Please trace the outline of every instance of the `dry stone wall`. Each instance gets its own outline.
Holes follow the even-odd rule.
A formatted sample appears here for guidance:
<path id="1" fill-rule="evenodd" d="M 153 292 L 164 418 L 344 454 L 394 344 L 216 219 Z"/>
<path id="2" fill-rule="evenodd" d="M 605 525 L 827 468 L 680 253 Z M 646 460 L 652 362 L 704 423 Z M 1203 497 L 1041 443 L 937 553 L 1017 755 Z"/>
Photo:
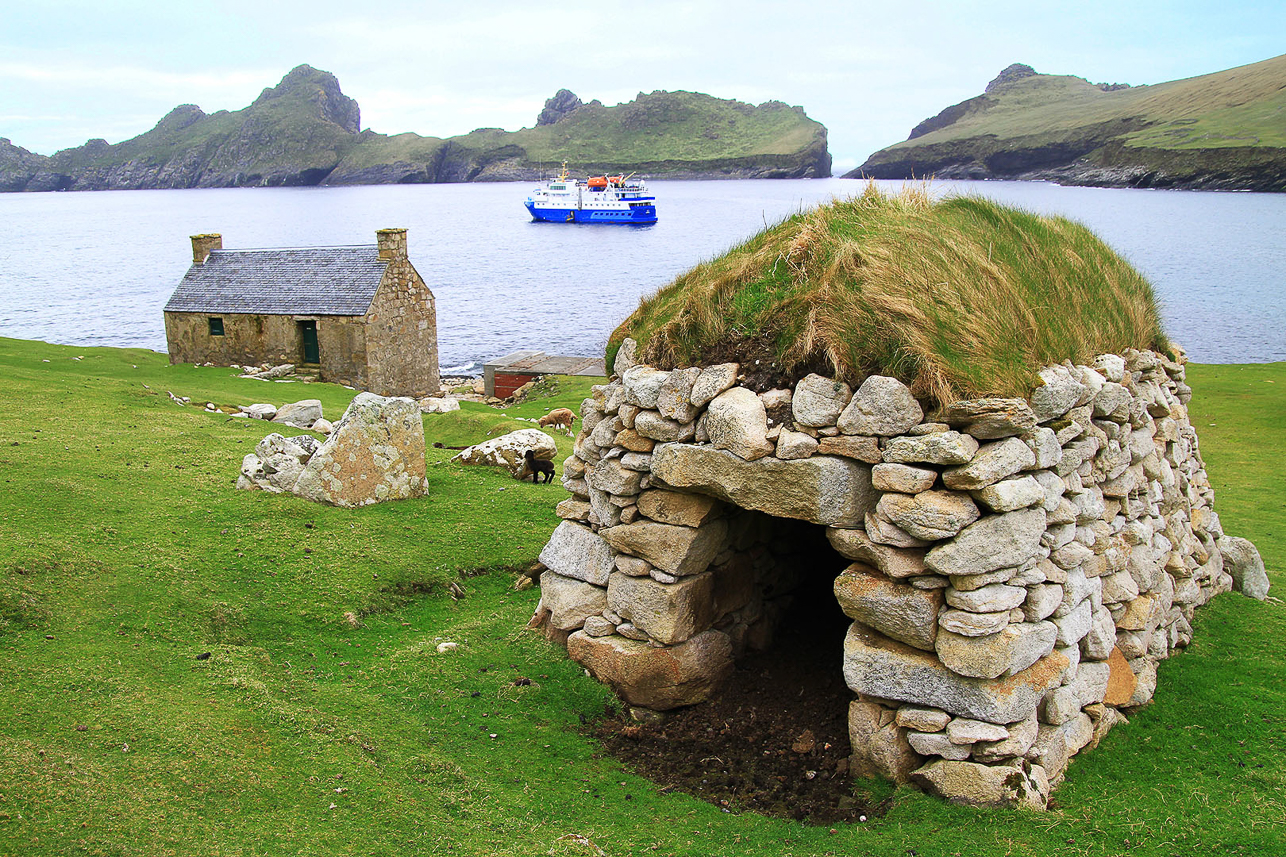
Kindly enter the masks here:
<path id="1" fill-rule="evenodd" d="M 1253 544 L 1224 535 L 1188 412 L 1184 365 L 1146 350 L 1100 356 L 1092 364 L 1048 366 L 1030 398 L 959 401 L 930 414 L 897 379 L 872 375 L 856 388 L 812 374 L 789 389 L 757 393 L 740 385 L 737 364 L 665 370 L 632 364 L 633 344 L 627 340 L 616 363 L 621 374 L 582 404 L 582 429 L 562 479 L 572 496 L 557 507 L 562 521 L 543 551 L 542 599 L 537 619 L 576 659 L 633 705 L 661 710 L 700 702 L 717 690 L 744 649 L 765 647 L 795 583 L 818 567 L 801 530 L 824 531 L 832 550 L 851 562 L 834 581 L 835 598 L 853 623 L 844 642 L 844 676 L 854 695 L 849 714 L 853 772 L 915 784 L 951 800 L 983 805 L 1043 807 L 1073 755 L 1095 743 L 1156 692 L 1157 664 L 1191 641 L 1193 611 L 1229 588 L 1264 598 L 1268 580 Z"/>

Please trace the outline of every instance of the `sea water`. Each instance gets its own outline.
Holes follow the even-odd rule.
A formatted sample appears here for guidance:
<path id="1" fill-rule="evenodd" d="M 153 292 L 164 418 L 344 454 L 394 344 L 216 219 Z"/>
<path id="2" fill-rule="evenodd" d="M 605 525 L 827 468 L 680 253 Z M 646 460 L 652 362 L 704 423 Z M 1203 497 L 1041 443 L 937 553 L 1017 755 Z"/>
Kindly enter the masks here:
<path id="1" fill-rule="evenodd" d="M 483 361 L 522 348 L 561 354 L 600 355 L 611 331 L 648 295 L 684 271 L 804 207 L 862 192 L 864 182 L 829 179 L 784 181 L 649 182 L 658 199 L 659 223 L 648 227 L 533 223 L 522 205 L 529 183 L 0 194 L 0 335 L 60 343 L 165 349 L 162 308 L 191 262 L 189 235 L 217 231 L 228 249 L 373 244 L 379 227 L 408 227 L 411 259 L 437 297 L 439 348 L 443 372 L 478 372 Z M 1260 362 L 1286 360 L 1286 194 L 1266 194 L 1072 188 L 1041 183 L 935 183 L 934 193 L 976 193 L 1041 213 L 1067 216 L 1083 222 L 1139 268 L 1157 288 L 1168 333 L 1198 362 Z M 881 182 L 890 191 L 901 183 Z"/>

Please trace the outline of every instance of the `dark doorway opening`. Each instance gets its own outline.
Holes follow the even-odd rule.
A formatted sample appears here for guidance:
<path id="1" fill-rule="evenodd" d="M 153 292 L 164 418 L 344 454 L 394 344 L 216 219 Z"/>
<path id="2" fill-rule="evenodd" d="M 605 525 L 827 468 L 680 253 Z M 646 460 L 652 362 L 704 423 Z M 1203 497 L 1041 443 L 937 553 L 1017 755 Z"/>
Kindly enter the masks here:
<path id="1" fill-rule="evenodd" d="M 849 564 L 830 547 L 823 527 L 777 519 L 780 532 L 775 544 L 790 546 L 784 557 L 797 581 L 778 620 L 770 644 L 762 651 L 748 651 L 738 660 L 735 673 L 719 695 L 704 703 L 670 712 L 660 724 L 643 726 L 624 714 L 597 722 L 594 732 L 608 751 L 640 775 L 733 811 L 750 811 L 820 824 L 854 821 L 883 812 L 880 799 L 855 790 L 849 771 L 848 706 L 853 697 L 842 676 L 843 640 L 850 624 L 833 595 L 834 578 Z"/>
<path id="2" fill-rule="evenodd" d="M 317 323 L 314 319 L 297 322 L 302 346 L 302 363 L 307 364 L 320 364 L 320 355 L 317 331 Z"/>

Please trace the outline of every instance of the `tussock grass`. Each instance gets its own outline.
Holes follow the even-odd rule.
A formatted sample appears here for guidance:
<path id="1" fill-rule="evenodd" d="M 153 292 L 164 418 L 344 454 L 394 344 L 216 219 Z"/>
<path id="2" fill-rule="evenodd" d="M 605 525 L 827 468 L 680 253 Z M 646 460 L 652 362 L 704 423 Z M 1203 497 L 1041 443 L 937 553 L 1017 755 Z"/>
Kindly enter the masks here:
<path id="1" fill-rule="evenodd" d="M 1026 395 L 1042 366 L 1130 348 L 1168 349 L 1152 288 L 1146 279 L 1084 226 L 1063 218 L 1045 217 L 972 196 L 934 200 L 926 185 L 911 185 L 889 196 L 870 183 L 861 195 L 799 213 L 683 275 L 644 300 L 608 341 L 609 365 L 625 336 L 637 339 L 643 361 L 660 366 L 692 365 L 743 351 L 750 358 L 750 343 L 765 345 L 786 374 L 820 364 L 854 385 L 870 374 L 889 374 L 909 383 L 918 396 L 939 402 L 986 395 Z"/>

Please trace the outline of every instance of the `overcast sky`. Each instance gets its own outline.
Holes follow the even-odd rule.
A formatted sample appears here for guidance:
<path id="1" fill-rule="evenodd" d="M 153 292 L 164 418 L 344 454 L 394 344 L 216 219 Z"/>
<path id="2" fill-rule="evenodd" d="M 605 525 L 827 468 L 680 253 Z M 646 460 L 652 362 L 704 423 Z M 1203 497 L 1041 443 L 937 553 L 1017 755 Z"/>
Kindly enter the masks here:
<path id="1" fill-rule="evenodd" d="M 629 100 L 641 91 L 688 89 L 755 103 L 773 99 L 804 107 L 809 115 L 827 126 L 837 173 L 852 168 L 878 149 L 905 138 L 915 123 L 979 92 L 1009 63 L 1024 62 L 1045 73 L 1074 74 L 1096 82 L 1154 83 L 1208 73 L 1269 58 L 1286 51 L 1286 2 L 1263 2 L 1098 2 L 808 2 L 670 2 L 542 2 L 363 3 L 221 0 L 217 3 L 141 0 L 0 0 L 0 135 L 43 155 L 101 136 L 114 143 L 144 132 L 179 103 L 195 103 L 207 112 L 241 109 L 300 62 L 332 72 L 362 109 L 362 126 L 380 132 L 450 136 L 488 125 L 514 130 L 532 125 L 546 98 L 562 87 L 609 105 Z"/>

